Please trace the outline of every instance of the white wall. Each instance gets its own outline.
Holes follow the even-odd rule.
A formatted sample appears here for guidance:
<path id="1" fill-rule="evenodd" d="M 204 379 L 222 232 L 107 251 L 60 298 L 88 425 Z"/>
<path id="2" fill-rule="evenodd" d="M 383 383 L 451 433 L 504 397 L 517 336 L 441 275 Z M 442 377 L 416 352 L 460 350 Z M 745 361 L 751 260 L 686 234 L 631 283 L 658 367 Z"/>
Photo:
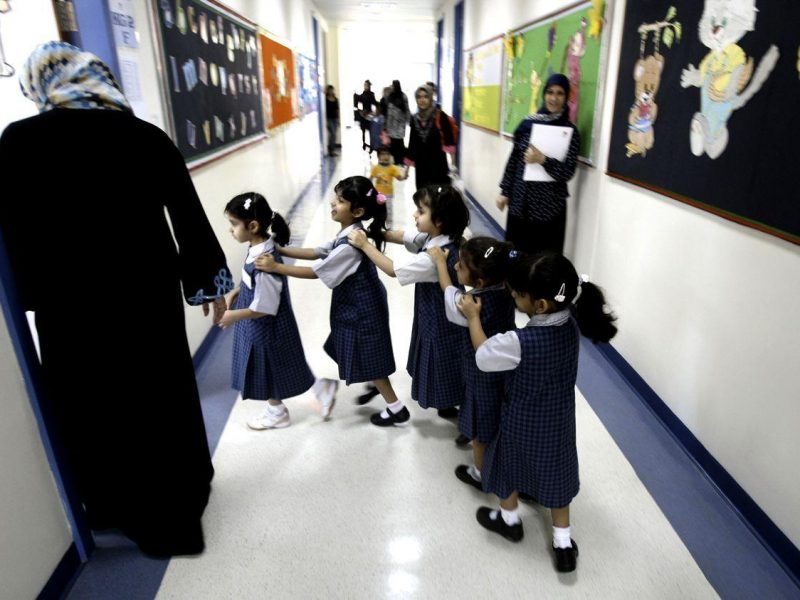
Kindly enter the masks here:
<path id="1" fill-rule="evenodd" d="M 247 191 L 257 191 L 265 196 L 274 210 L 284 214 L 319 170 L 319 144 L 317 114 L 312 113 L 270 133 L 267 139 L 192 171 L 193 180 L 210 221 L 228 257 L 228 263 L 237 280 L 246 249 L 231 238 L 223 214 L 224 205 L 235 195 Z M 231 10 L 256 23 L 284 41 L 295 50 L 309 56 L 314 56 L 312 17 L 313 6 L 306 0 L 232 0 L 225 3 Z M 151 14 L 145 3 L 134 2 L 134 14 L 141 47 L 136 51 L 146 113 L 137 115 L 165 129 L 167 117 L 162 106 L 159 72 L 152 35 Z M 201 309 L 186 307 L 186 325 L 191 351 L 195 351 L 208 333 L 211 321 L 202 315 Z M 322 28 L 327 27 L 325 20 L 316 15 Z"/>
<path id="2" fill-rule="evenodd" d="M 0 379 L 3 383 L 0 399 L 0 488 L 0 595 L 9 598 L 31 598 L 38 595 L 72 542 L 72 534 L 43 447 L 17 358 L 12 345 L 4 317 L 0 311 Z M 25 60 L 37 44 L 58 38 L 51 2 L 47 0 L 34 0 L 29 2 L 12 2 L 12 11 L 0 15 L 0 31 L 7 61 L 14 66 L 18 74 Z M 17 75 L 0 79 L 0 132 L 10 122 L 36 114 L 35 105 L 20 94 Z"/>
<path id="3" fill-rule="evenodd" d="M 581 271 L 603 286 L 619 318 L 620 333 L 612 344 L 796 546 L 800 544 L 800 516 L 796 510 L 800 489 L 795 458 L 800 454 L 800 413 L 797 409 L 798 361 L 800 354 L 800 321 L 796 305 L 800 292 L 800 247 L 739 225 L 652 192 L 610 178 L 603 173 L 607 159 L 625 2 L 609 3 L 610 48 L 596 168 L 581 166 L 570 185 L 569 224 L 566 251 Z M 502 225 L 505 218 L 493 205 L 511 143 L 500 137 L 466 126 L 462 130 L 462 171 L 467 187 Z M 573 3 L 568 1 L 465 0 L 465 48 Z M 446 3 L 441 12 L 451 20 L 453 2 Z"/>
<path id="4" fill-rule="evenodd" d="M 0 483 L 0 596 L 7 598 L 33 598 L 41 591 L 72 542 L 72 534 L 46 457 L 19 366 L 8 332 L 4 316 L 0 311 L 0 381 L 4 382 L 0 402 Z"/>

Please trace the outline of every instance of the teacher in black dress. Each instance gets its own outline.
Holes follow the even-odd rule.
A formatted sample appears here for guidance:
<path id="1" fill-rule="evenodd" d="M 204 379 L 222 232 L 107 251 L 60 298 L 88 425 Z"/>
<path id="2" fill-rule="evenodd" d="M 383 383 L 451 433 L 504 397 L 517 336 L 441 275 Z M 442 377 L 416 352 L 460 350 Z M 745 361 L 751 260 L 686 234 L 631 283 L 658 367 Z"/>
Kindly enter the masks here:
<path id="1" fill-rule="evenodd" d="M 23 309 L 34 311 L 41 349 L 42 405 L 48 409 L 48 432 L 59 441 L 65 466 L 93 530 L 117 528 L 149 555 L 159 557 L 200 553 L 204 547 L 201 518 L 208 501 L 213 470 L 185 326 L 182 296 L 190 305 L 214 305 L 217 319 L 224 309 L 224 295 L 233 286 L 224 255 L 208 221 L 180 152 L 162 130 L 135 117 L 109 68 L 95 56 L 63 42 L 50 42 L 35 49 L 19 76 L 24 95 L 35 103 L 40 114 L 8 125 L 0 137 L 0 161 L 7 193 L 0 205 L 0 229 Z"/>
<path id="2" fill-rule="evenodd" d="M 500 185 L 501 193 L 496 202 L 497 206 L 501 211 L 508 207 L 509 211 L 506 230 L 506 240 L 512 242 L 517 249 L 532 254 L 547 250 L 563 253 L 566 221 L 566 200 L 569 195 L 567 183 L 574 175 L 580 143 L 579 132 L 569 120 L 566 104 L 570 87 L 568 78 L 562 74 L 553 74 L 548 78 L 544 93 L 544 102 L 539 111 L 523 120 L 514 132 L 513 149 L 506 166 L 503 179 Z M 548 157 L 530 143 L 533 125 L 553 125 L 573 128 L 572 135 L 566 158 L 562 161 Z M 539 163 L 554 181 L 524 181 L 525 166 L 529 163 Z"/>

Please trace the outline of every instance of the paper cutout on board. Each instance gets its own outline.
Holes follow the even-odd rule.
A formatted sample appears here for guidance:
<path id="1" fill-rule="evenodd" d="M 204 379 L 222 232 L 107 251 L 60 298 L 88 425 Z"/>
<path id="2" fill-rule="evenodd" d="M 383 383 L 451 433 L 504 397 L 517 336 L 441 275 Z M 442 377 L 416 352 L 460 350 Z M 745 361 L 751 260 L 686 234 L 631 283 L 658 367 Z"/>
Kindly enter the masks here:
<path id="1" fill-rule="evenodd" d="M 700 110 L 694 114 L 690 126 L 690 143 L 692 154 L 702 156 L 705 152 L 711 160 L 718 158 L 726 149 L 730 135 L 727 124 L 733 112 L 744 107 L 751 98 L 757 93 L 768 78 L 779 58 L 778 48 L 774 44 L 770 46 L 754 71 L 754 58 L 748 56 L 738 43 L 748 32 L 755 30 L 757 11 L 755 0 L 706 0 L 703 14 L 698 24 L 699 39 L 710 50 L 698 67 L 690 64 L 682 71 L 681 87 L 700 87 Z"/>

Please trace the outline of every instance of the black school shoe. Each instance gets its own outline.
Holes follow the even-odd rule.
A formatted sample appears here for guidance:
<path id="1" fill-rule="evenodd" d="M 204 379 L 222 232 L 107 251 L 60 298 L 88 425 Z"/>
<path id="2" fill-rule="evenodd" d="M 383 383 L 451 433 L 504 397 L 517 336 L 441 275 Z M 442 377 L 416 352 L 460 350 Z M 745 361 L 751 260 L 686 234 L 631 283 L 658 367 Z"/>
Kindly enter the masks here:
<path id="1" fill-rule="evenodd" d="M 375 397 L 379 395 L 380 393 L 376 387 L 372 386 L 368 386 L 367 391 L 361 395 L 357 397 L 356 402 L 359 405 L 363 405 L 371 401 Z"/>
<path id="2" fill-rule="evenodd" d="M 482 492 L 483 490 L 481 481 L 476 480 L 469 472 L 469 467 L 466 465 L 458 465 L 455 470 L 455 474 L 458 479 L 463 482 L 474 487 Z"/>
<path id="3" fill-rule="evenodd" d="M 492 519 L 491 514 L 494 509 L 487 507 L 480 507 L 476 513 L 477 520 L 484 528 L 497 533 L 512 542 L 519 542 L 524 536 L 522 521 L 514 525 L 509 525 L 505 523 L 499 510 L 497 510 L 496 518 Z"/>
<path id="4" fill-rule="evenodd" d="M 438 416 L 445 419 L 456 419 L 459 415 L 459 410 L 457 406 L 447 408 L 439 409 L 437 411 Z"/>
<path id="5" fill-rule="evenodd" d="M 573 540 L 571 540 L 572 547 L 568 548 L 553 548 L 555 555 L 555 560 L 556 570 L 559 572 L 573 572 L 576 568 L 577 557 L 579 553 L 577 543 Z"/>
<path id="6" fill-rule="evenodd" d="M 455 444 L 460 447 L 464 448 L 468 447 L 471 441 L 470 438 L 462 434 L 458 434 L 460 435 L 455 439 Z"/>
<path id="7" fill-rule="evenodd" d="M 401 410 L 396 413 L 392 413 L 387 407 L 386 411 L 388 415 L 385 419 L 380 412 L 373 414 L 370 418 L 371 423 L 380 427 L 401 426 L 407 424 L 410 419 L 410 413 L 404 405 Z"/>

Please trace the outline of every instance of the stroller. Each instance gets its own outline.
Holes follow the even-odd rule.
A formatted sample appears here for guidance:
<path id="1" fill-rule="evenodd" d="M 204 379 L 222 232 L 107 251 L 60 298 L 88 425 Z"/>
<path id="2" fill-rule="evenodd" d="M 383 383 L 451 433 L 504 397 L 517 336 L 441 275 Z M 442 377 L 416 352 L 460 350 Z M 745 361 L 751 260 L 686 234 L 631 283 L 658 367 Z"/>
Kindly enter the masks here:
<path id="1" fill-rule="evenodd" d="M 379 114 L 373 114 L 368 116 L 370 135 L 370 157 L 373 151 L 377 151 L 381 146 L 388 145 L 388 136 L 384 130 L 384 126 L 385 120 L 383 116 Z"/>

